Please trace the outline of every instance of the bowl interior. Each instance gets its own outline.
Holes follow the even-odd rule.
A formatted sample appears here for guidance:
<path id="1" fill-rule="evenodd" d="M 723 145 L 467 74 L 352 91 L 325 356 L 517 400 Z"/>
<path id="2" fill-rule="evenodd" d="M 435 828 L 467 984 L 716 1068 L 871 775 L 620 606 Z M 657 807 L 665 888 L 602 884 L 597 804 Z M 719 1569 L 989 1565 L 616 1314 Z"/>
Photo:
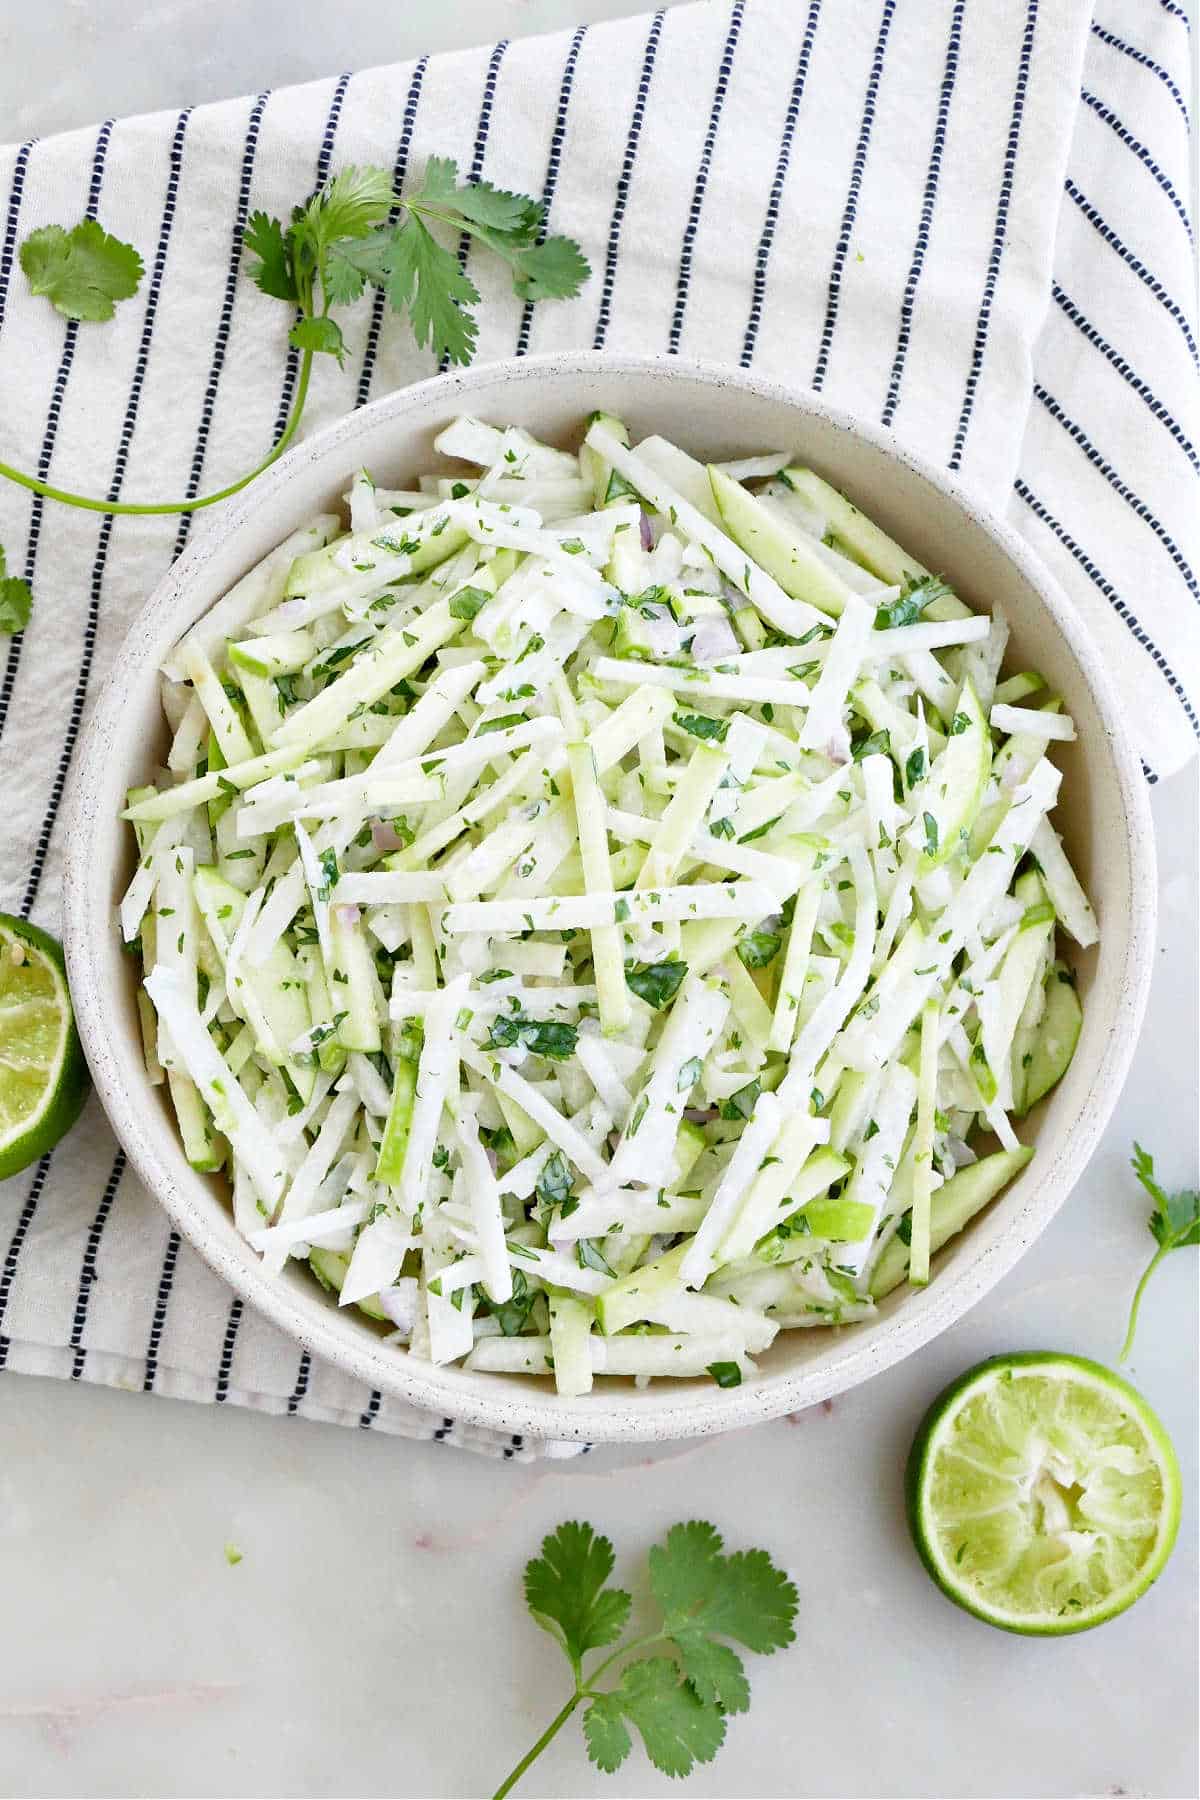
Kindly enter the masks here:
<path id="1" fill-rule="evenodd" d="M 218 1272 L 294 1338 L 388 1392 L 502 1430 L 599 1439 L 689 1435 L 808 1405 L 894 1362 L 947 1324 L 1004 1273 L 1043 1227 L 1080 1172 L 1116 1097 L 1133 1045 L 1145 996 L 1154 910 L 1149 829 L 1140 773 L 1123 735 L 1107 685 L 1069 607 L 1020 541 L 974 512 L 943 478 L 907 459 L 893 442 L 822 406 L 742 376 L 691 365 L 573 358 L 530 360 L 443 378 L 378 402 L 301 446 L 219 519 L 173 569 L 135 625 L 98 707 L 79 759 L 68 844 L 67 946 L 81 1029 L 103 1103 L 143 1178 Z M 315 512 L 339 506 L 351 475 L 362 466 L 394 486 L 435 463 L 431 437 L 455 414 L 468 410 L 492 422 L 521 424 L 551 442 L 576 445 L 586 414 L 599 407 L 625 418 L 635 438 L 654 430 L 713 460 L 785 447 L 841 488 L 977 608 L 1004 610 L 1013 632 L 1005 669 L 1038 668 L 1062 696 L 1079 738 L 1054 750 L 1064 777 L 1055 821 L 1100 917 L 1102 942 L 1091 952 L 1072 951 L 1085 1011 L 1081 1039 L 1067 1077 L 1021 1128 L 1039 1152 L 1014 1186 L 943 1253 L 929 1289 L 893 1293 L 872 1321 L 847 1329 L 783 1332 L 761 1362 L 757 1380 L 725 1393 L 706 1382 L 659 1383 L 646 1392 L 608 1382 L 580 1401 L 559 1401 L 550 1384 L 420 1364 L 382 1339 L 354 1309 L 339 1312 L 298 1265 L 270 1279 L 234 1228 L 222 1185 L 188 1168 L 162 1091 L 149 1088 L 141 1060 L 134 963 L 122 953 L 114 910 L 133 869 L 132 833 L 117 819 L 126 788 L 147 779 L 166 751 L 156 668 L 174 642 L 243 572 Z"/>

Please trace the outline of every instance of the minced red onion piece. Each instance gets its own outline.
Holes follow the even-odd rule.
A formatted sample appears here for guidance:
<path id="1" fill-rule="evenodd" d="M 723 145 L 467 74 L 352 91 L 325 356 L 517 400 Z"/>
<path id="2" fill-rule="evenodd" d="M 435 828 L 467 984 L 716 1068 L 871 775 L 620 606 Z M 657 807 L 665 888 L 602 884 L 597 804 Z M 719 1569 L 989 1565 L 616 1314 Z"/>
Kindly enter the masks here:
<path id="1" fill-rule="evenodd" d="M 849 734 L 844 724 L 839 724 L 834 730 L 826 747 L 826 754 L 832 762 L 838 765 L 846 764 L 851 760 L 852 752 Z"/>
<path id="2" fill-rule="evenodd" d="M 404 845 L 403 841 L 396 833 L 390 822 L 377 820 L 372 823 L 371 830 L 372 841 L 375 848 L 382 853 L 392 852 L 402 849 Z"/>
<path id="3" fill-rule="evenodd" d="M 337 906 L 335 910 L 339 921 L 344 927 L 351 927 L 359 923 L 361 916 L 361 910 L 357 905 L 345 904 Z"/>
<path id="4" fill-rule="evenodd" d="M 640 514 L 640 520 L 639 525 L 641 546 L 645 552 L 650 552 L 654 547 L 654 532 L 649 514 L 643 509 Z"/>
<path id="5" fill-rule="evenodd" d="M 715 662 L 738 652 L 738 640 L 726 620 L 714 618 L 696 630 L 691 646 L 693 659 L 699 663 Z"/>

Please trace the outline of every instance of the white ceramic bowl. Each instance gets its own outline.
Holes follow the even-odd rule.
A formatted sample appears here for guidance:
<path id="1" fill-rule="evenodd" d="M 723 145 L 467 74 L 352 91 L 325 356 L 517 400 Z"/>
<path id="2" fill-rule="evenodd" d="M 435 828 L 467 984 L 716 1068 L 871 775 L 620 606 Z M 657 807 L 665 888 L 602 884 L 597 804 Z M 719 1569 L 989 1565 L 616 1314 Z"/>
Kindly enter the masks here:
<path id="1" fill-rule="evenodd" d="M 303 443 L 225 508 L 167 575 L 134 624 L 79 749 L 69 817 L 65 909 L 66 950 L 79 1027 L 100 1098 L 139 1174 L 201 1254 L 245 1299 L 303 1346 L 380 1389 L 437 1412 L 508 1432 L 599 1441 L 665 1439 L 713 1432 L 789 1412 L 846 1389 L 905 1357 L 956 1319 L 1014 1265 L 1070 1193 L 1114 1107 L 1136 1041 L 1150 977 L 1155 923 L 1154 850 L 1143 778 L 1106 675 L 1071 606 L 1021 538 L 979 508 L 948 475 L 909 456 L 888 433 L 861 425 L 823 402 L 738 372 L 683 361 L 574 354 L 513 361 L 437 378 L 383 398 Z M 434 433 L 460 411 L 524 426 L 551 442 L 576 443 L 587 414 L 602 407 L 628 420 L 635 437 L 655 430 L 712 459 L 786 447 L 822 472 L 978 607 L 1002 606 L 1014 630 L 1009 665 L 1044 670 L 1077 724 L 1078 741 L 1060 750 L 1064 778 L 1056 821 L 1099 914 L 1103 936 L 1097 950 L 1075 957 L 1085 1021 L 1070 1072 L 1024 1128 L 1038 1152 L 1023 1176 L 940 1257 L 929 1288 L 894 1292 L 871 1322 L 844 1329 L 782 1332 L 751 1382 L 727 1391 L 706 1382 L 660 1382 L 645 1392 L 603 1380 L 583 1399 L 559 1400 L 550 1383 L 429 1366 L 388 1345 L 354 1309 L 339 1311 L 301 1268 L 271 1278 L 235 1230 L 221 1185 L 187 1166 L 168 1107 L 144 1075 L 135 1002 L 135 965 L 121 951 L 115 908 L 132 868 L 132 833 L 118 818 L 126 788 L 147 779 L 166 744 L 157 691 L 157 666 L 180 635 L 252 564 L 313 514 L 336 504 L 360 466 L 394 484 L 431 465 Z"/>

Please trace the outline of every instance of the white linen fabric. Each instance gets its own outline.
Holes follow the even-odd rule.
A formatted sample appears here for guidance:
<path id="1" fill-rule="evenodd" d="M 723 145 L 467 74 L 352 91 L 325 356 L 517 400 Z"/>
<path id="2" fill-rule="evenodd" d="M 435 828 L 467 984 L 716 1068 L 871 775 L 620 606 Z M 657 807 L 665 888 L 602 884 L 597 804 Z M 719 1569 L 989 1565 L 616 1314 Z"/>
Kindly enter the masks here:
<path id="1" fill-rule="evenodd" d="M 818 390 L 958 472 L 1047 556 L 1106 651 L 1153 778 L 1177 767 L 1196 747 L 1199 682 L 1196 327 L 1186 189 L 1187 18 L 1167 0 L 1060 0 L 743 0 L 688 8 L 380 69 L 180 113 L 131 119 L 0 152 L 0 457 L 63 485 L 116 500 L 199 494 L 251 467 L 285 422 L 297 375 L 283 311 L 241 273 L 242 235 L 251 210 L 284 213 L 332 170 L 349 163 L 387 163 L 403 185 L 432 153 L 457 155 L 462 171 L 544 196 L 553 228 L 579 238 L 595 273 L 578 300 L 523 307 L 487 255 L 470 256 L 481 292 L 479 359 L 579 346 L 701 354 Z M 417 1413 L 314 1361 L 233 1298 L 176 1233 L 128 1169 L 93 1099 L 75 1133 L 34 1168 L 0 1188 L 0 1365 L 373 1428 L 524 1457 L 546 1450 Z M 0 482 L 0 541 L 37 596 L 29 629 L 0 648 L 0 781 L 5 813 L 0 904 L 55 928 L 63 847 L 59 806 L 88 706 L 138 607 L 194 530 L 220 529 L 219 514 L 132 519 L 66 509 Z M 30 229 L 88 214 L 141 248 L 148 272 L 139 294 L 107 325 L 69 325 L 27 289 L 15 252 Z M 433 370 L 402 322 L 368 299 L 349 316 L 347 366 L 318 368 L 305 430 Z"/>

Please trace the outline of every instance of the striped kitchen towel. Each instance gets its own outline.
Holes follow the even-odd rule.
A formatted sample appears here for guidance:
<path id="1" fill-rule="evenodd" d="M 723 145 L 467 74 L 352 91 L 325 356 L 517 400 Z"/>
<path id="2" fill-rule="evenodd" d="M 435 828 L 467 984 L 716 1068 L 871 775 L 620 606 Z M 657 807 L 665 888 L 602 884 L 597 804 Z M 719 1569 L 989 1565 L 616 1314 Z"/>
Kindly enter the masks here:
<path id="1" fill-rule="evenodd" d="M 248 212 L 282 212 L 332 169 L 351 162 L 391 162 L 398 183 L 438 151 L 475 175 L 544 195 L 554 225 L 586 246 L 595 275 L 576 302 L 523 307 L 484 260 L 470 270 L 484 292 L 479 357 L 579 346 L 700 353 L 822 391 L 954 469 L 1030 535 L 1110 653 L 1152 779 L 1178 767 L 1196 746 L 1199 682 L 1196 321 L 1187 197 L 1187 18 L 1168 0 L 1069 0 L 751 0 L 683 7 L 554 37 L 429 59 L 176 115 L 134 119 L 0 152 L 0 438 L 5 459 L 113 499 L 202 491 L 250 465 L 286 418 L 297 374 L 277 310 L 239 271 Z M 416 1413 L 312 1361 L 229 1296 L 129 1173 L 95 1104 L 54 1154 L 0 1190 L 0 1365 L 466 1443 L 520 1457 L 533 1450 Z M 67 511 L 0 484 L 0 540 L 37 595 L 31 626 L 5 647 L 0 689 L 0 770 L 6 815 L 0 904 L 55 926 L 62 852 L 60 802 L 88 704 L 135 611 L 193 530 L 190 518 L 137 520 Z M 147 279 L 110 325 L 68 326 L 26 287 L 15 252 L 28 230 L 87 213 L 143 249 Z M 404 326 L 367 300 L 350 323 L 347 365 L 317 371 L 309 426 L 431 371 Z"/>

